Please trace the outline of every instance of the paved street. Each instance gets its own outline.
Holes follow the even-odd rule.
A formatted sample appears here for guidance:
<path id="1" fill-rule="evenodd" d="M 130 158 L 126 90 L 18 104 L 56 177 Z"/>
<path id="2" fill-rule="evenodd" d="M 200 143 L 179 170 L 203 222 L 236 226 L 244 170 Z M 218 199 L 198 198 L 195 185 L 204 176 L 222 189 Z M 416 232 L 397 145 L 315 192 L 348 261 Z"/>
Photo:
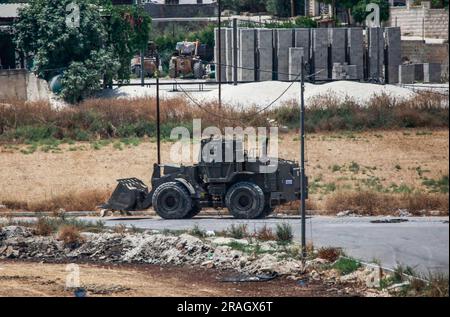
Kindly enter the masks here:
<path id="1" fill-rule="evenodd" d="M 448 217 L 409 217 L 407 222 L 397 223 L 371 223 L 371 221 L 382 218 L 372 217 L 350 217 L 338 218 L 321 216 L 307 219 L 307 239 L 312 241 L 316 247 L 325 246 L 342 247 L 348 255 L 367 261 L 378 260 L 385 267 L 393 268 L 399 263 L 411 266 L 417 270 L 426 273 L 430 270 L 449 272 L 449 230 Z M 277 223 L 288 222 L 293 226 L 296 240 L 300 241 L 300 219 L 291 217 L 283 219 L 275 218 L 260 220 L 237 220 L 227 217 L 202 217 L 186 220 L 164 220 L 156 217 L 134 218 L 95 218 L 91 217 L 84 219 L 94 220 L 103 219 L 108 227 L 123 224 L 129 226 L 133 225 L 139 228 L 154 229 L 160 230 L 165 229 L 189 229 L 197 225 L 204 230 L 224 230 L 233 224 L 246 223 L 250 232 L 266 224 L 275 230 Z"/>

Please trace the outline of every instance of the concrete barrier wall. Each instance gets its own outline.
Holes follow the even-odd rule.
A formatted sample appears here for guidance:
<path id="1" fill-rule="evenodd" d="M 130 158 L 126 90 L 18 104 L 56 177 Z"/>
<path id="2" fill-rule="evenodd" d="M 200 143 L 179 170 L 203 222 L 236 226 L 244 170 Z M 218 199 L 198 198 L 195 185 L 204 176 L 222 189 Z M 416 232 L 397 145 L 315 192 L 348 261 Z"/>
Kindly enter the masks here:
<path id="1" fill-rule="evenodd" d="M 0 100 L 11 99 L 15 99 L 28 101 L 47 100 L 49 99 L 49 91 L 47 82 L 38 78 L 33 74 L 23 69 L 13 69 L 11 70 L 0 70 Z"/>

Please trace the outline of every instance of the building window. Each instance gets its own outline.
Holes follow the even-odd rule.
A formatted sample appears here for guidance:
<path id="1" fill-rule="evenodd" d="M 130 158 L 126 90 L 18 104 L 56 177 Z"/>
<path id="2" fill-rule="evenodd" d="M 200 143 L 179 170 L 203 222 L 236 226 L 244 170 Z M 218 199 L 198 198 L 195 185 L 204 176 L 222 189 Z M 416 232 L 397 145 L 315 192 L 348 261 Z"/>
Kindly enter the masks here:
<path id="1" fill-rule="evenodd" d="M 175 5 L 179 4 L 179 0 L 165 0 L 165 4 L 171 5 Z"/>

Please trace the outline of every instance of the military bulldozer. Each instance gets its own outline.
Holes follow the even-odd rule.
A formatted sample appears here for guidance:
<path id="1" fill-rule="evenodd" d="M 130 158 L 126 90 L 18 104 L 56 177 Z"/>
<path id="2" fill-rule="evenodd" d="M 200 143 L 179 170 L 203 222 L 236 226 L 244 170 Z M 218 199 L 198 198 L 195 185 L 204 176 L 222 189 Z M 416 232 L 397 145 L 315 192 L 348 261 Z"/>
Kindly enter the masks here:
<path id="1" fill-rule="evenodd" d="M 182 219 L 191 218 L 198 214 L 204 208 L 227 208 L 233 217 L 243 219 L 253 219 L 266 217 L 279 205 L 308 197 L 301 197 L 301 178 L 299 165 L 295 162 L 289 160 L 252 157 L 243 148 L 243 143 L 237 139 L 230 140 L 209 138 L 201 140 L 201 148 L 198 163 L 191 166 L 179 166 L 167 164 L 154 164 L 154 169 L 151 181 L 151 190 L 140 180 L 132 178 L 118 180 L 118 185 L 108 202 L 101 207 L 105 209 L 125 211 L 144 210 L 152 206 L 158 215 L 165 219 Z M 224 153 L 232 153 L 231 158 Z M 307 188 L 307 178 L 305 178 L 305 188 Z"/>
<path id="2" fill-rule="evenodd" d="M 180 77 L 185 78 L 189 78 L 202 79 L 207 75 L 205 65 L 202 60 L 202 54 L 200 53 L 206 51 L 205 45 L 200 44 L 198 41 L 194 42 L 183 41 L 176 44 L 176 50 L 172 55 L 169 64 L 169 77 L 174 78 Z"/>

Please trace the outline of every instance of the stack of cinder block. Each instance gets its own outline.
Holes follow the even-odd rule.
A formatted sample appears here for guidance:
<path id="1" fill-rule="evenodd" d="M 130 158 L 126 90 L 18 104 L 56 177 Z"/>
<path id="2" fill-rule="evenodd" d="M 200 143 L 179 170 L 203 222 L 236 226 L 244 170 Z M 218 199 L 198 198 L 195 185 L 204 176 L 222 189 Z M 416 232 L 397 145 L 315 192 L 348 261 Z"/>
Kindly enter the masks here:
<path id="1" fill-rule="evenodd" d="M 335 63 L 333 64 L 332 75 L 332 79 L 335 80 L 354 80 L 358 79 L 357 69 L 357 65 L 349 65 L 346 63 Z"/>

